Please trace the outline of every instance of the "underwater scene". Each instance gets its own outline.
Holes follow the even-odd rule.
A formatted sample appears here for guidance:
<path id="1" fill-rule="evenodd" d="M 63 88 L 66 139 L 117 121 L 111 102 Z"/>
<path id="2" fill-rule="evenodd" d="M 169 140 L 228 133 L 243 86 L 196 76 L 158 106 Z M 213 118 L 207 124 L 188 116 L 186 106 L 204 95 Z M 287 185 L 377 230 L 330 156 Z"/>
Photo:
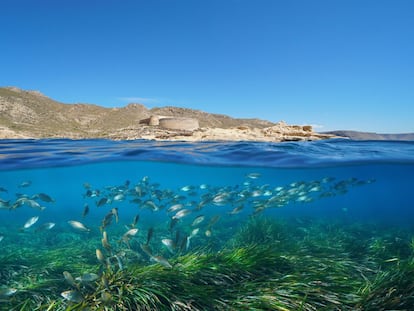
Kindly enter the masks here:
<path id="1" fill-rule="evenodd" d="M 84 140 L 2 140 L 0 144 L 0 310 L 304 310 L 414 310 L 414 142 L 333 140 L 312 142 L 261 143 L 175 142 Z"/>

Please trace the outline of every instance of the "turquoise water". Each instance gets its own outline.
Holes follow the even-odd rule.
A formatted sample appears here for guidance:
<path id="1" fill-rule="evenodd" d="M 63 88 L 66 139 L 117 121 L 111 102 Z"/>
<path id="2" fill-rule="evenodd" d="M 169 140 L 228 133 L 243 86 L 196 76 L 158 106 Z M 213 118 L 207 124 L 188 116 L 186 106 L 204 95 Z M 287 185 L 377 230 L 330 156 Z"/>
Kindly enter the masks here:
<path id="1" fill-rule="evenodd" d="M 74 141 L 68 140 L 18 141 L 7 140 L 0 142 L 0 232 L 4 263 L 0 285 L 0 300 L 5 311 L 33 296 L 27 295 L 27 281 L 22 281 L 21 276 L 6 273 L 17 249 L 26 249 L 25 267 L 30 261 L 36 266 L 36 249 L 49 250 L 73 246 L 73 241 L 89 241 L 92 251 L 81 255 L 93 266 L 99 278 L 103 272 L 93 250 L 101 249 L 106 257 L 114 256 L 112 252 L 131 251 L 135 256 L 125 255 L 121 260 L 123 270 L 137 263 L 144 266 L 161 264 L 155 260 L 159 256 L 166 260 L 165 269 L 174 269 L 180 262 L 179 256 L 207 249 L 215 253 L 226 249 L 243 228 L 254 219 L 264 219 L 284 223 L 293 230 L 311 231 L 314 224 L 328 224 L 354 232 L 352 226 L 366 229 L 364 236 L 358 238 L 367 240 L 366 251 L 377 233 L 383 240 L 386 236 L 401 240 L 401 248 L 391 250 L 382 260 L 411 260 L 411 238 L 414 234 L 414 199 L 412 193 L 414 182 L 414 142 L 355 142 L 343 140 L 323 142 L 289 143 L 187 143 L 135 141 L 131 142 L 117 142 L 101 140 Z M 59 270 L 61 288 L 53 290 L 53 299 L 61 303 L 60 308 L 76 303 L 58 294 L 64 290 L 79 291 L 85 300 L 88 289 L 75 289 L 63 279 Z M 107 232 L 113 249 L 106 252 L 101 243 L 103 230 Z M 80 221 L 87 229 L 87 233 L 72 227 L 67 221 Z M 137 235 L 124 238 L 126 231 L 132 228 L 140 229 Z M 38 217 L 37 222 L 25 229 L 24 224 L 32 217 Z M 172 251 L 163 244 L 163 238 L 174 242 Z M 150 254 L 141 248 L 144 243 L 152 249 Z M 53 228 L 44 229 L 46 223 L 54 223 Z M 175 205 L 182 205 L 175 211 L 167 211 Z M 16 289 L 15 293 L 5 293 L 6 289 Z M 106 216 L 111 219 L 109 224 L 103 224 Z M 117 221 L 111 212 L 117 208 Z M 176 213 L 180 210 L 188 211 L 182 216 Z M 303 240 L 292 240 L 293 245 Z M 140 220 L 133 224 L 137 214 Z M 41 198 L 45 193 L 50 199 Z M 16 265 L 21 264 L 16 256 Z"/>

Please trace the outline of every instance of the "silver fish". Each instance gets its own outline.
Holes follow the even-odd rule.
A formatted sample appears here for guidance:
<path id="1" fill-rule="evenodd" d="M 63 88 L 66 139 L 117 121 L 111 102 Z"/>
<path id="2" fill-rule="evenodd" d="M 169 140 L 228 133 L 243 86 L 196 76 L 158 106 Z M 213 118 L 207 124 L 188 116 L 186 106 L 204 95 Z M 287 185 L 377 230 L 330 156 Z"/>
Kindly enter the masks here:
<path id="1" fill-rule="evenodd" d="M 0 291 L 0 298 L 6 298 L 11 296 L 15 294 L 18 290 L 14 288 L 1 288 Z"/>
<path id="2" fill-rule="evenodd" d="M 77 230 L 85 232 L 89 232 L 91 230 L 85 226 L 85 225 L 78 221 L 73 220 L 69 220 L 71 221 L 68 221 L 68 224 L 73 228 Z"/>
<path id="3" fill-rule="evenodd" d="M 179 211 L 171 218 L 174 219 L 180 219 L 186 216 L 191 213 L 191 210 L 185 209 L 183 209 Z"/>
<path id="4" fill-rule="evenodd" d="M 174 241 L 170 239 L 162 239 L 162 244 L 167 247 L 167 248 L 173 255 L 174 251 L 175 247 L 176 247 Z"/>
<path id="5" fill-rule="evenodd" d="M 56 201 L 51 197 L 48 195 L 44 193 L 37 193 L 39 194 L 35 194 L 32 198 L 33 199 L 38 198 L 44 202 L 49 202 L 47 203 L 54 202 Z"/>
<path id="6" fill-rule="evenodd" d="M 19 186 L 20 187 L 28 187 L 33 183 L 30 181 L 26 181 L 22 182 Z"/>
<path id="7" fill-rule="evenodd" d="M 37 228 L 36 228 L 35 232 L 37 232 L 45 230 L 50 230 L 55 227 L 55 223 L 51 222 L 49 222 L 42 224 L 42 225 Z"/>
<path id="8" fill-rule="evenodd" d="M 79 292 L 80 291 L 74 290 L 69 290 L 61 293 L 61 296 L 67 300 L 71 302 L 78 303 L 79 303 L 83 301 L 83 297 L 82 296 Z"/>
<path id="9" fill-rule="evenodd" d="M 188 185 L 183 187 L 180 189 L 180 190 L 184 192 L 187 192 L 191 190 L 195 189 L 195 187 L 190 185 Z"/>
<path id="10" fill-rule="evenodd" d="M 220 193 L 215 196 L 212 201 L 214 205 L 220 206 L 225 205 L 226 205 L 229 199 L 229 193 L 225 193 L 227 192 L 223 193 Z"/>
<path id="11" fill-rule="evenodd" d="M 25 199 L 24 202 L 24 204 L 32 208 L 38 209 L 42 211 L 47 207 L 42 206 L 37 202 L 35 200 L 29 199 Z"/>
<path id="12" fill-rule="evenodd" d="M 100 249 L 96 249 L 96 256 L 98 260 L 99 261 L 103 264 L 105 264 L 105 258 L 101 250 Z"/>
<path id="13" fill-rule="evenodd" d="M 4 235 L 0 235 L 0 242 L 4 239 Z"/>
<path id="14" fill-rule="evenodd" d="M 144 202 L 143 206 L 147 207 L 153 210 L 154 211 L 158 211 L 159 209 L 159 208 L 153 201 L 149 200 L 148 200 Z"/>
<path id="15" fill-rule="evenodd" d="M 38 220 L 39 218 L 38 216 L 34 216 L 27 220 L 23 227 L 23 229 L 27 229 L 34 225 Z"/>
<path id="16" fill-rule="evenodd" d="M 168 207 L 167 212 L 174 212 L 179 210 L 183 208 L 184 207 L 183 204 L 174 204 L 176 205 L 172 205 L 169 209 Z"/>
<path id="17" fill-rule="evenodd" d="M 123 201 L 125 199 L 125 195 L 122 193 L 115 195 L 113 199 L 115 201 Z"/>
<path id="18" fill-rule="evenodd" d="M 68 284 L 71 284 L 69 285 L 76 287 L 74 288 L 78 288 L 78 286 L 73 277 L 68 271 L 64 271 L 63 274 L 64 277 Z"/>
<path id="19" fill-rule="evenodd" d="M 262 175 L 259 173 L 250 173 L 246 175 L 246 177 L 252 179 L 256 179 L 260 177 Z"/>
<path id="20" fill-rule="evenodd" d="M 151 259 L 152 260 L 160 264 L 165 267 L 170 268 L 172 268 L 172 266 L 168 261 L 168 260 L 161 256 L 152 256 Z"/>
<path id="21" fill-rule="evenodd" d="M 191 225 L 191 226 L 195 227 L 196 226 L 202 222 L 204 221 L 205 217 L 204 215 L 200 215 L 196 217 L 193 221 Z"/>
<path id="22" fill-rule="evenodd" d="M 0 209 L 9 209 L 10 207 L 10 201 L 7 201 L 0 199 Z"/>
<path id="23" fill-rule="evenodd" d="M 80 282 L 83 283 L 93 282 L 97 280 L 100 277 L 97 274 L 93 273 L 85 273 L 81 276 L 76 278 L 75 280 Z"/>
<path id="24" fill-rule="evenodd" d="M 186 249 L 187 251 L 190 247 L 190 243 L 191 239 L 197 235 L 200 229 L 198 228 L 196 228 L 192 230 L 191 234 L 187 237 L 186 242 Z"/>
<path id="25" fill-rule="evenodd" d="M 240 213 L 244 207 L 244 205 L 240 205 L 236 207 L 230 212 L 229 213 L 229 214 L 234 215 Z"/>
<path id="26" fill-rule="evenodd" d="M 198 228 L 194 228 L 196 229 L 193 229 L 189 237 L 190 238 L 191 238 L 197 235 L 200 229 Z"/>
<path id="27" fill-rule="evenodd" d="M 103 236 L 101 240 L 102 244 L 103 247 L 109 251 L 111 251 L 111 247 L 108 240 L 107 232 L 103 230 L 102 235 Z"/>
<path id="28" fill-rule="evenodd" d="M 138 233 L 139 229 L 137 228 L 133 228 L 129 230 L 123 235 L 123 239 L 127 239 L 134 236 Z"/>

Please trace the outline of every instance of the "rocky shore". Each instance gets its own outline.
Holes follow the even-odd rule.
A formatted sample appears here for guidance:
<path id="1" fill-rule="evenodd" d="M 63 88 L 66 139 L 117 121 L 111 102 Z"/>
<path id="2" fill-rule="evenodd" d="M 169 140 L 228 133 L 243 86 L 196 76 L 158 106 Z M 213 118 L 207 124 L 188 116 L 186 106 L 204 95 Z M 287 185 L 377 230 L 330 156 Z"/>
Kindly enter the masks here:
<path id="1" fill-rule="evenodd" d="M 260 141 L 265 142 L 302 141 L 328 139 L 337 136 L 330 134 L 322 134 L 314 132 L 311 126 L 289 125 L 282 121 L 277 123 L 256 119 L 240 119 L 218 114 L 213 114 L 191 109 L 175 107 L 167 107 L 148 109 L 140 104 L 130 104 L 121 108 L 105 108 L 97 105 L 85 104 L 66 104 L 55 101 L 36 91 L 27 91 L 12 87 L 0 88 L 0 139 L 60 138 L 79 139 L 97 138 L 119 140 L 133 140 L 138 139 L 188 141 Z"/>
<path id="2" fill-rule="evenodd" d="M 264 128 L 251 128 L 247 126 L 240 126 L 232 128 L 211 128 L 207 127 L 191 130 L 167 129 L 156 126 L 145 126 L 121 129 L 113 133 L 108 134 L 107 138 L 117 140 L 147 139 L 152 140 L 193 141 L 250 141 L 271 142 L 294 141 L 307 141 L 334 138 L 337 136 L 326 134 L 321 134 L 313 132 L 311 128 L 294 125 L 288 125 L 282 121 L 273 126 Z"/>

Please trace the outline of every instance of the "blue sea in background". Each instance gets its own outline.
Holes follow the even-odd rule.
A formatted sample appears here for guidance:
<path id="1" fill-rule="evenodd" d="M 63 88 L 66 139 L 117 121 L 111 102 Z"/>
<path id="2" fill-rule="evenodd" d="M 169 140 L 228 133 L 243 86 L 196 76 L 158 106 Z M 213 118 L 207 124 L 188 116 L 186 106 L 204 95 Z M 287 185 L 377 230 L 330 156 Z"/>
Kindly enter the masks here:
<path id="1" fill-rule="evenodd" d="M 4 310 L 19 305 L 19 295 L 28 300 L 27 285 L 17 278 L 17 272 L 8 274 L 9 269 L 17 269 L 9 262 L 18 248 L 34 252 L 38 249 L 49 250 L 74 242 L 90 239 L 92 251 L 88 252 L 88 261 L 99 266 L 93 250 L 100 247 L 101 232 L 106 229 L 113 244 L 121 251 L 127 248 L 138 254 L 141 263 L 152 264 L 159 253 L 172 262 L 180 259 L 163 247 L 161 240 L 168 238 L 187 241 L 180 251 L 191 252 L 208 245 L 217 250 L 223 249 L 244 225 L 256 217 L 285 221 L 291 228 L 300 227 L 311 236 L 313 224 L 323 223 L 348 228 L 372 228 L 379 231 L 365 239 L 366 256 L 391 231 L 390 240 L 400 243 L 396 251 L 393 247 L 380 261 L 388 260 L 392 263 L 397 260 L 395 256 L 408 256 L 410 239 L 414 234 L 414 142 L 332 140 L 309 142 L 264 143 L 260 142 L 174 142 L 47 139 L 49 140 L 0 140 L 0 247 L 7 256 L 8 268 L 0 269 L 0 301 L 6 302 Z M 131 225 L 136 214 L 140 217 L 136 225 L 140 231 L 132 244 L 123 245 L 124 232 L 135 225 Z M 88 236 L 67 224 L 72 220 L 81 221 L 90 230 Z M 120 221 L 104 225 L 104 220 L 116 207 Z M 189 213 L 182 216 L 167 210 L 178 203 Z M 36 216 L 40 218 L 33 226 L 23 227 L 28 219 Z M 59 292 L 71 286 L 60 280 L 63 289 L 50 291 L 60 299 Z M 155 254 L 148 254 L 141 246 L 146 241 Z M 349 300 L 358 295 L 343 297 L 348 304 L 347 310 L 352 310 L 353 304 Z M 45 223 L 56 224 L 51 230 L 40 230 Z M 41 200 L 38 194 L 47 194 L 53 201 Z M 40 206 L 30 207 L 27 200 L 36 201 Z M 125 264 L 134 260 L 127 256 L 123 259 Z M 294 243 L 305 243 L 299 235 Z M 25 258 L 24 267 L 28 266 L 29 258 Z M 330 310 L 329 298 L 325 310 Z M 102 204 L 97 203 L 103 198 L 107 201 Z M 359 230 L 352 239 L 358 239 Z M 90 211 L 84 212 L 86 204 Z"/>

